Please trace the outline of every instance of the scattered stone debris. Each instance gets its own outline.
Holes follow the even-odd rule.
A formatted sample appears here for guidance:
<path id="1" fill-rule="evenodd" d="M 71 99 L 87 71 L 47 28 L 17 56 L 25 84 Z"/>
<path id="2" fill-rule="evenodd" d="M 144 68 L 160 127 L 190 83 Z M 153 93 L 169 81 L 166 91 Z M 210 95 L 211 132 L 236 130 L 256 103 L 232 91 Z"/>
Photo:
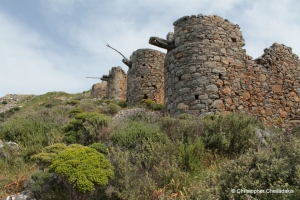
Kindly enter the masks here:
<path id="1" fill-rule="evenodd" d="M 8 94 L 0 98 L 0 113 L 1 113 L 5 112 L 15 107 L 21 107 L 20 103 L 23 102 L 25 102 L 34 98 L 37 95 L 32 95 L 14 94 Z"/>
<path id="2" fill-rule="evenodd" d="M 32 197 L 31 196 L 31 195 L 29 191 L 25 191 L 21 192 L 17 194 L 5 197 L 5 198 L 2 199 L 4 200 L 36 200 Z"/>

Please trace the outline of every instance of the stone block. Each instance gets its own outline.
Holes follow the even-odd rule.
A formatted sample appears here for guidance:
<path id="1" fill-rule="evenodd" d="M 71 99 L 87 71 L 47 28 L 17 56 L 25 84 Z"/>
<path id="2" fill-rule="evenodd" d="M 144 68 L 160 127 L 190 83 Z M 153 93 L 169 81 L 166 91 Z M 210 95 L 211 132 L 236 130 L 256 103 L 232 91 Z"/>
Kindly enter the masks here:
<path id="1" fill-rule="evenodd" d="M 207 91 L 210 92 L 217 93 L 218 91 L 218 87 L 215 85 L 208 85 L 206 88 Z"/>
<path id="2" fill-rule="evenodd" d="M 211 106 L 214 108 L 219 109 L 224 109 L 225 107 L 222 100 L 215 100 L 212 104 Z"/>
<path id="3" fill-rule="evenodd" d="M 188 110 L 189 108 L 189 106 L 183 103 L 179 103 L 178 105 L 177 103 L 177 109 L 182 110 Z"/>

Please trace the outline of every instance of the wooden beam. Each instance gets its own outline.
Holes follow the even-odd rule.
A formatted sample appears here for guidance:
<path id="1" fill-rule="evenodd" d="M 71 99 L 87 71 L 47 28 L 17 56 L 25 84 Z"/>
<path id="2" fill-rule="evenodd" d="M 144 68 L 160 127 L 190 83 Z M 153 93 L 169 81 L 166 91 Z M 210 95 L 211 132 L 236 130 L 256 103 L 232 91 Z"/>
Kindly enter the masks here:
<path id="1" fill-rule="evenodd" d="M 155 46 L 157 46 L 161 48 L 168 49 L 166 50 L 171 50 L 175 48 L 175 45 L 173 43 L 169 42 L 166 40 L 162 39 L 158 37 L 150 37 L 149 42 L 149 44 L 151 44 Z"/>

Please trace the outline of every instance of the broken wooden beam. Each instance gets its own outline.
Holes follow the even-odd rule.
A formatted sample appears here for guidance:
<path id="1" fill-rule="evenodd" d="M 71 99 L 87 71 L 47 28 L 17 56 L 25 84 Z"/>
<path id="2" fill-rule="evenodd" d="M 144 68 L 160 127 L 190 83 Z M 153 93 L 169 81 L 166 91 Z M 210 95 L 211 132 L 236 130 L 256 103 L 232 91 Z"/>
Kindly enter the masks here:
<path id="1" fill-rule="evenodd" d="M 167 40 L 157 37 L 150 37 L 149 42 L 149 44 L 151 44 L 155 46 L 157 46 L 161 48 L 168 49 L 166 50 L 171 50 L 175 48 L 175 45 L 172 43 L 167 41 Z"/>
<path id="2" fill-rule="evenodd" d="M 103 75 L 101 79 L 103 81 L 108 81 L 109 77 L 108 75 Z"/>

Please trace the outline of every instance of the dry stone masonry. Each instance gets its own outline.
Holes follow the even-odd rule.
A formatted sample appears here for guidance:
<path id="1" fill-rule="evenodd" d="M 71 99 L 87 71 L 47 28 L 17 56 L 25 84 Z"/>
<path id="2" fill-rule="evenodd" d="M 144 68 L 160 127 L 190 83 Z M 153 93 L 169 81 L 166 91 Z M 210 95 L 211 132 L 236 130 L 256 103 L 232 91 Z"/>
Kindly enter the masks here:
<path id="1" fill-rule="evenodd" d="M 132 53 L 130 58 L 130 62 L 123 62 L 127 65 L 130 64 L 127 74 L 127 104 L 130 106 L 138 104 L 142 99 L 150 99 L 158 103 L 164 103 L 164 64 L 165 54 L 159 51 L 148 49 L 138 49 Z"/>
<path id="2" fill-rule="evenodd" d="M 165 113 L 174 116 L 184 113 L 188 113 L 198 115 L 204 115 L 208 113 L 217 113 L 227 111 L 238 111 L 250 113 L 259 117 L 273 124 L 281 121 L 285 124 L 292 122 L 299 122 L 300 118 L 300 79 L 300 62 L 297 55 L 292 53 L 291 48 L 275 43 L 268 49 L 264 49 L 264 54 L 260 57 L 254 60 L 242 48 L 245 44 L 242 34 L 238 25 L 232 23 L 227 20 L 217 16 L 205 16 L 201 14 L 197 16 L 186 16 L 174 22 L 174 33 L 169 33 L 166 40 L 155 37 L 150 38 L 149 43 L 164 48 L 168 50 L 165 60 L 164 67 Z"/>
<path id="3" fill-rule="evenodd" d="M 106 93 L 107 81 L 103 81 L 100 83 L 95 84 L 92 86 L 91 95 L 92 97 L 97 98 L 102 98 L 106 97 Z"/>
<path id="4" fill-rule="evenodd" d="M 275 43 L 269 48 L 264 50 L 264 54 L 253 61 L 248 61 L 246 64 L 246 68 L 240 73 L 241 85 L 241 89 L 236 91 L 240 94 L 239 99 L 240 102 L 239 107 L 248 112 L 261 117 L 270 123 L 275 124 L 282 122 L 286 125 L 291 124 L 299 124 L 300 116 L 300 61 L 297 55 L 293 54 L 291 48 Z"/>
<path id="5" fill-rule="evenodd" d="M 125 72 L 124 71 L 121 67 L 111 67 L 113 68 L 109 71 L 109 75 L 104 75 L 101 79 L 102 81 L 106 81 L 107 82 L 106 91 L 106 97 L 107 99 L 124 100 L 126 99 L 126 82 L 127 77 Z"/>

